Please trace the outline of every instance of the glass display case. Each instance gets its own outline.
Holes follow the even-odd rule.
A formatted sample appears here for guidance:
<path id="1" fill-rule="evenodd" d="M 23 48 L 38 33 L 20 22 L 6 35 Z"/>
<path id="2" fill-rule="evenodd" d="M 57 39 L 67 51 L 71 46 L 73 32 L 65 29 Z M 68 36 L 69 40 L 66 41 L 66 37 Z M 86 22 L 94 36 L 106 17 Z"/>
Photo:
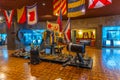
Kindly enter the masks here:
<path id="1" fill-rule="evenodd" d="M 106 26 L 102 28 L 102 46 L 109 47 L 120 47 L 120 26 Z"/>
<path id="2" fill-rule="evenodd" d="M 35 45 L 40 45 L 42 41 L 43 36 L 43 32 L 46 30 L 40 29 L 42 30 L 38 30 L 34 29 L 36 30 L 32 29 L 21 29 L 23 30 L 19 30 L 18 35 L 19 40 L 25 45 L 30 45 L 32 43 Z"/>
<path id="3" fill-rule="evenodd" d="M 7 44 L 7 34 L 5 33 L 0 33 L 0 45 L 4 45 Z"/>

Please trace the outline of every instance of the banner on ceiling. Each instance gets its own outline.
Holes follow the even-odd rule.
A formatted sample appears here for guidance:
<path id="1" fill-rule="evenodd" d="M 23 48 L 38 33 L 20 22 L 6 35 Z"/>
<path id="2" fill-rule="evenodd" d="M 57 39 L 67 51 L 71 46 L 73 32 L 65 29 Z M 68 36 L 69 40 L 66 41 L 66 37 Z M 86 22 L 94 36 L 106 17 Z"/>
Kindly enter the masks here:
<path id="1" fill-rule="evenodd" d="M 14 14 L 14 10 L 3 10 L 3 13 L 5 17 L 8 28 L 9 30 L 10 28 L 12 23 L 12 19 Z"/>
<path id="2" fill-rule="evenodd" d="M 33 25 L 37 23 L 38 19 L 37 18 L 37 5 L 36 4 L 32 6 L 27 6 L 27 22 L 29 25 Z"/>

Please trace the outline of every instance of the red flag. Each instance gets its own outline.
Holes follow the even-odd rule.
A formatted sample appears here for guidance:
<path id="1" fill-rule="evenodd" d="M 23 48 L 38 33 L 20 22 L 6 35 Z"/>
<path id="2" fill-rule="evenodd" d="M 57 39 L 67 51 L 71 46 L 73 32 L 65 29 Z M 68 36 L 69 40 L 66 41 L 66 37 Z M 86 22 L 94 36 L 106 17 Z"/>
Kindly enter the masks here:
<path id="1" fill-rule="evenodd" d="M 89 7 L 87 8 L 98 8 L 108 5 L 112 3 L 112 0 L 89 0 Z"/>
<path id="2" fill-rule="evenodd" d="M 12 19 L 14 12 L 14 10 L 8 10 L 10 11 L 4 10 L 3 9 L 3 13 L 5 17 L 7 25 L 8 25 L 8 29 L 10 29 L 12 23 Z"/>
<path id="3" fill-rule="evenodd" d="M 50 22 L 47 21 L 47 29 L 51 31 L 58 32 L 59 32 L 59 24 Z"/>
<path id="4" fill-rule="evenodd" d="M 59 29 L 61 33 L 62 31 L 62 13 L 60 8 L 60 12 L 58 13 L 60 13 L 57 19 L 57 23 L 59 24 L 59 28 L 61 29 Z"/>
<path id="5" fill-rule="evenodd" d="M 36 4 L 32 6 L 27 6 L 27 22 L 29 25 L 33 25 L 37 23 L 37 8 Z"/>
<path id="6" fill-rule="evenodd" d="M 70 19 L 68 19 L 66 27 L 64 31 L 64 35 L 67 42 L 70 42 L 71 40 L 71 30 Z"/>

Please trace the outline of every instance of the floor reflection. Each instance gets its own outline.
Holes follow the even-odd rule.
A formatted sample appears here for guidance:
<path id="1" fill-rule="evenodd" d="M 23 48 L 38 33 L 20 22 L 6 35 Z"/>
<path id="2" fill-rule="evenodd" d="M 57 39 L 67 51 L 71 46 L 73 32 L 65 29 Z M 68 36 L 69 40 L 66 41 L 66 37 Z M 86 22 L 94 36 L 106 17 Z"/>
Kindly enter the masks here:
<path id="1" fill-rule="evenodd" d="M 31 75 L 31 69 L 29 65 L 27 64 L 29 63 L 24 63 L 24 65 L 25 75 L 27 75 L 28 79 L 29 80 L 37 80 L 37 78 L 36 77 Z"/>
<path id="2" fill-rule="evenodd" d="M 0 46 L 0 56 L 2 60 L 7 61 L 9 57 L 8 54 L 7 46 Z"/>
<path id="3" fill-rule="evenodd" d="M 103 48 L 102 51 L 102 62 L 104 66 L 110 69 L 120 69 L 120 63 L 119 65 L 120 59 L 120 49 L 116 48 Z"/>
<path id="4" fill-rule="evenodd" d="M 4 60 L 8 60 L 8 50 L 2 50 Z"/>
<path id="5" fill-rule="evenodd" d="M 0 80 L 5 80 L 6 79 L 6 75 L 4 73 L 0 73 Z"/>

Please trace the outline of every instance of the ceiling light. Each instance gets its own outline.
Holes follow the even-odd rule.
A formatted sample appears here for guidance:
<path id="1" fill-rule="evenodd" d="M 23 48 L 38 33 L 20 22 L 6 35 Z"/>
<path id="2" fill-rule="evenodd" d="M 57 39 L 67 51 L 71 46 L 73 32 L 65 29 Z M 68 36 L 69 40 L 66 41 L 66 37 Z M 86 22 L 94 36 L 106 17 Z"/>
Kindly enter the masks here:
<path id="1" fill-rule="evenodd" d="M 0 23 L 3 23 L 5 21 L 3 16 L 0 16 Z"/>
<path id="2" fill-rule="evenodd" d="M 44 6 L 47 4 L 43 3 L 41 4 Z"/>
<path id="3" fill-rule="evenodd" d="M 82 31 L 80 29 L 78 33 L 80 36 L 82 33 Z"/>
<path id="4" fill-rule="evenodd" d="M 43 15 L 45 16 L 41 16 L 44 17 L 52 17 L 52 15 Z"/>
<path id="5" fill-rule="evenodd" d="M 4 16 L 1 16 L 0 14 L 0 20 L 4 20 Z"/>
<path id="6" fill-rule="evenodd" d="M 0 16 L 0 21 L 3 20 L 3 17 Z"/>
<path id="7" fill-rule="evenodd" d="M 82 12 L 85 12 L 85 9 L 82 9 Z"/>
<path id="8" fill-rule="evenodd" d="M 58 16 L 57 12 L 56 15 L 57 16 Z"/>

